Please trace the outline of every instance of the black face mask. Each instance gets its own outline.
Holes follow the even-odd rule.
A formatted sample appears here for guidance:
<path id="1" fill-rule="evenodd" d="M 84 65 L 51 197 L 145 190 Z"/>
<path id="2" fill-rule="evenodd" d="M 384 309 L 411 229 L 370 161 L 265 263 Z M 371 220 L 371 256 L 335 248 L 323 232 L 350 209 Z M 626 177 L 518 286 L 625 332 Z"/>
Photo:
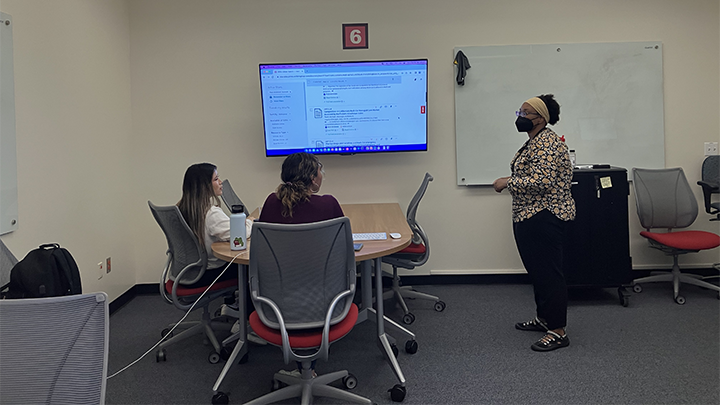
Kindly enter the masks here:
<path id="1" fill-rule="evenodd" d="M 534 125 L 531 120 L 525 117 L 518 117 L 515 122 L 516 127 L 519 133 L 520 132 L 528 132 L 532 130 L 534 126 Z"/>

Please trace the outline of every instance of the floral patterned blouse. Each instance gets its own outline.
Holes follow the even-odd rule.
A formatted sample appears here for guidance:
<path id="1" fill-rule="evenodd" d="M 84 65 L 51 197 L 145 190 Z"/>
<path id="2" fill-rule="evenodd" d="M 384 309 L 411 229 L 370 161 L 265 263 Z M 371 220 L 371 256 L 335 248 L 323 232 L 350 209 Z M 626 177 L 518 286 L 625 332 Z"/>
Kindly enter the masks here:
<path id="1" fill-rule="evenodd" d="M 571 165 L 567 146 L 554 131 L 545 128 L 534 137 L 526 142 L 515 155 L 511 163 L 511 171 L 512 175 L 508 181 L 507 187 L 512 196 L 512 214 L 513 222 L 520 222 L 545 209 L 552 213 L 558 218 L 564 221 L 574 220 L 576 212 L 575 204 L 570 191 L 573 173 Z"/>

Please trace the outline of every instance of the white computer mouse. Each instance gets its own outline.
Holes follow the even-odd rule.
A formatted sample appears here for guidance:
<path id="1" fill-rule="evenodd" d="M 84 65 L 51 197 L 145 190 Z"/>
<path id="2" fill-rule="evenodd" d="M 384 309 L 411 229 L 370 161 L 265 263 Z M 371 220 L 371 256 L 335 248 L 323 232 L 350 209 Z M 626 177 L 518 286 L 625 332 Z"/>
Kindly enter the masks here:
<path id="1" fill-rule="evenodd" d="M 401 236 L 401 234 L 399 233 L 391 233 L 389 234 L 391 238 L 395 239 L 399 239 Z"/>

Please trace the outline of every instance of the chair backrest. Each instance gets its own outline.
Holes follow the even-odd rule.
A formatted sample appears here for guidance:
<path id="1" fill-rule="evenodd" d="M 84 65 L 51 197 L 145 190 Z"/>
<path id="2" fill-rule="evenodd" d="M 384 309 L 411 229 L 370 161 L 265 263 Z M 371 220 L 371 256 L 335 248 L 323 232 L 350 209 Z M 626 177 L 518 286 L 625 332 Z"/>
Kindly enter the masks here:
<path id="1" fill-rule="evenodd" d="M 427 189 L 429 182 L 433 181 L 433 177 L 428 173 L 426 173 L 422 182 L 419 188 L 409 203 L 406 216 L 408 224 L 413 232 L 413 238 L 412 242 L 416 244 L 421 242 L 425 245 L 426 249 L 423 262 L 415 265 L 424 264 L 429 256 L 429 241 L 427 235 L 416 219 L 416 215 L 419 204 Z"/>
<path id="2" fill-rule="evenodd" d="M 716 184 L 720 184 L 720 155 L 712 155 L 706 157 L 702 164 L 701 177 L 703 181 Z"/>
<path id="3" fill-rule="evenodd" d="M 698 212 L 697 202 L 683 171 L 682 168 L 654 169 L 648 169 L 632 168 L 632 174 L 637 210 L 641 224 L 645 229 L 660 228 L 683 228 L 692 224 L 696 219 Z"/>
<path id="4" fill-rule="evenodd" d="M 107 294 L 101 293 L 32 299 L 0 300 L 0 404 L 103 404 L 105 400 L 107 365 L 108 361 L 109 315 Z"/>
<path id="5" fill-rule="evenodd" d="M 171 280 L 177 280 L 180 284 L 187 285 L 197 282 L 203 275 L 207 267 L 207 252 L 204 246 L 199 241 L 186 222 L 177 206 L 157 206 L 148 201 L 151 212 L 164 233 L 167 241 L 170 260 L 169 276 Z M 182 272 L 182 277 L 178 280 Z"/>
<path id="6" fill-rule="evenodd" d="M 268 305 L 255 300 L 255 294 L 271 300 L 279 309 L 288 330 L 323 327 L 330 304 L 342 292 L 355 289 L 356 270 L 350 222 L 347 216 L 309 224 L 278 224 L 254 222 L 250 247 L 249 275 L 251 292 L 256 310 L 262 322 L 271 328 L 280 329 L 276 316 Z M 352 293 L 345 301 L 337 303 L 329 324 L 333 325 L 345 318 L 352 303 Z"/>
<path id="7" fill-rule="evenodd" d="M 696 183 L 701 186 L 703 191 L 703 202 L 706 213 L 717 216 L 709 220 L 714 221 L 720 220 L 720 202 L 716 201 L 713 201 L 713 194 L 717 194 L 720 193 L 720 155 L 712 155 L 706 157 L 702 165 L 701 176 L 701 180 Z"/>
<path id="8" fill-rule="evenodd" d="M 4 286 L 10 282 L 10 274 L 12 269 L 18 261 L 17 259 L 7 247 L 0 239 L 0 287 Z"/>
<path id="9" fill-rule="evenodd" d="M 244 209 L 244 212 L 247 216 L 249 213 L 247 207 L 241 200 L 235 192 L 230 184 L 229 180 L 225 179 L 222 183 L 223 187 L 222 195 L 221 197 L 230 212 L 232 212 L 232 205 L 243 205 Z"/>

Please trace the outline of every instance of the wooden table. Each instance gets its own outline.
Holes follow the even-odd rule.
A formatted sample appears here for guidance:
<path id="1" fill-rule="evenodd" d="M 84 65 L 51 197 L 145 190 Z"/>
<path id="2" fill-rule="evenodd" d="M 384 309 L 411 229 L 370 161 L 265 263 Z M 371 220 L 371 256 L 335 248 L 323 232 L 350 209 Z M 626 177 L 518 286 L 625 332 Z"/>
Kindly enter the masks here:
<path id="1" fill-rule="evenodd" d="M 382 280 L 382 257 L 398 252 L 408 246 L 412 238 L 412 232 L 398 203 L 375 203 L 371 204 L 341 204 L 344 213 L 350 220 L 353 233 L 386 232 L 388 236 L 387 240 L 371 241 L 362 241 L 364 247 L 355 253 L 356 262 L 361 262 L 362 304 L 357 323 L 369 320 L 376 323 L 378 340 L 381 350 L 390 364 L 403 388 L 406 381 L 394 354 L 397 349 L 394 343 L 395 339 L 385 333 L 386 327 L 396 334 L 402 336 L 406 339 L 406 351 L 413 353 L 418 349 L 414 334 L 399 324 L 384 316 Z M 249 264 L 249 253 L 252 240 L 248 240 L 247 249 L 243 251 L 231 251 L 229 242 L 217 242 L 212 245 L 213 254 L 222 261 L 238 263 L 238 278 L 240 286 L 238 294 L 239 305 L 244 308 L 245 298 L 245 286 L 247 282 L 247 271 L 243 268 Z M 216 393 L 224 377 L 238 355 L 242 358 L 247 354 L 247 346 L 245 342 L 247 332 L 245 322 L 240 322 L 240 331 L 224 341 L 223 344 L 239 339 L 213 389 Z M 376 308 L 372 307 L 372 276 L 373 262 L 375 271 Z M 400 233 L 401 237 L 397 239 L 390 238 L 389 233 Z M 258 217 L 259 209 L 256 209 L 250 216 Z M 239 312 L 246 318 L 244 309 Z M 381 318 L 385 322 L 377 322 Z"/>
<path id="2" fill-rule="evenodd" d="M 375 204 L 347 204 L 341 205 L 344 213 L 350 220 L 353 233 L 387 232 L 388 240 L 376 241 L 361 241 L 364 247 L 359 251 L 355 252 L 356 262 L 375 259 L 395 253 L 403 249 L 409 245 L 412 238 L 412 232 L 408 225 L 404 214 L 397 203 L 379 203 Z M 249 265 L 249 246 L 253 241 L 249 240 L 247 249 L 243 251 L 231 251 L 229 242 L 217 242 L 212 245 L 213 254 L 218 258 L 224 261 L 237 263 L 243 265 Z M 401 237 L 397 240 L 389 237 L 389 233 L 400 233 Z M 260 210 L 256 209 L 250 215 L 256 217 Z"/>

